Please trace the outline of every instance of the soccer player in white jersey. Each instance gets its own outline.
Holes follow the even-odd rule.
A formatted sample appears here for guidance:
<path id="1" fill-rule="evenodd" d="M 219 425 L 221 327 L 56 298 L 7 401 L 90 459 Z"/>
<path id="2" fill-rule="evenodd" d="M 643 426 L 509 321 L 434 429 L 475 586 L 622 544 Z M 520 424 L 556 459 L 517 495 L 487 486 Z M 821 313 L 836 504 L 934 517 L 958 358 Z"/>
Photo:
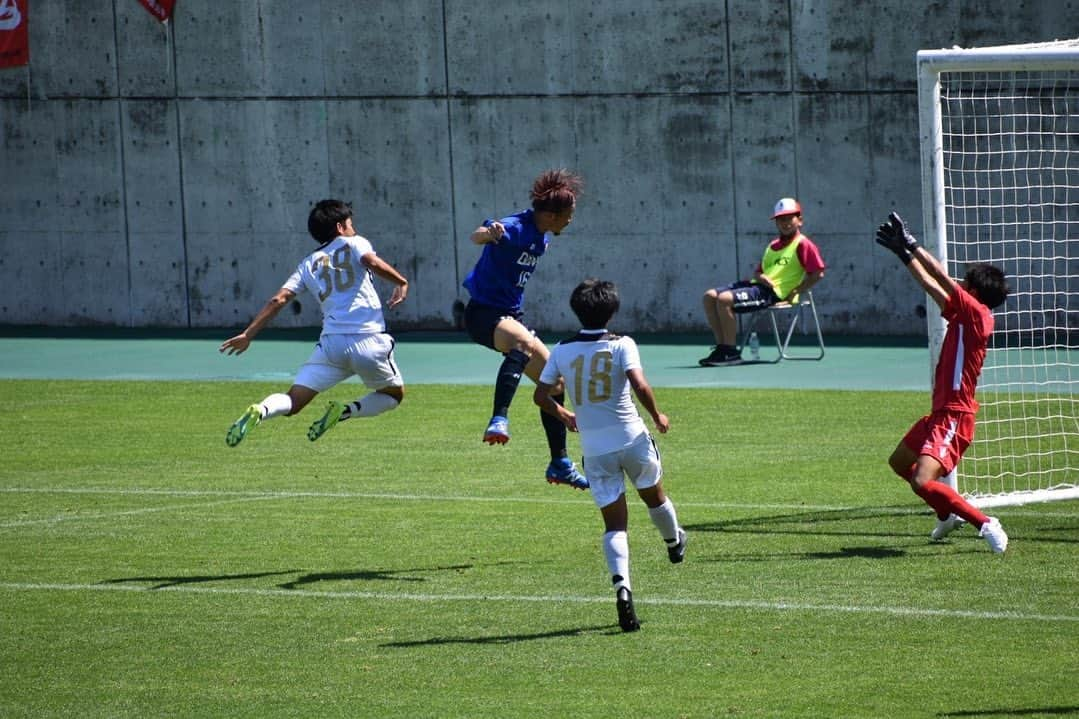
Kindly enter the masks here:
<path id="1" fill-rule="evenodd" d="M 244 331 L 220 344 L 220 353 L 242 355 L 257 334 L 304 288 L 318 299 L 323 316 L 322 334 L 308 361 L 300 368 L 288 393 L 275 393 L 252 405 L 229 428 L 225 441 L 231 448 L 239 444 L 251 429 L 269 418 L 298 414 L 315 396 L 356 374 L 371 392 L 351 404 L 331 401 L 325 413 L 308 429 L 308 438 L 313 442 L 339 422 L 356 417 L 371 417 L 396 408 L 404 398 L 404 382 L 394 359 L 394 339 L 387 333 L 381 303 L 372 281 L 373 274 L 395 285 L 387 307 L 394 307 L 406 299 L 409 283 L 403 275 L 376 254 L 370 242 L 353 229 L 351 206 L 339 200 L 320 200 L 310 212 L 307 229 L 320 247 L 303 259 L 278 292 L 265 304 Z"/>
<path id="2" fill-rule="evenodd" d="M 662 434 L 669 430 L 669 419 L 658 409 L 652 389 L 645 378 L 636 343 L 629 337 L 610 334 L 606 325 L 619 308 L 620 300 L 615 284 L 591 278 L 576 286 L 569 304 L 583 326 L 577 335 L 554 346 L 533 395 L 542 410 L 558 418 L 569 430 L 580 432 L 585 472 L 589 479 L 592 495 L 605 524 L 602 546 L 614 586 L 619 623 L 624 632 L 640 629 L 633 603 L 629 569 L 628 516 L 624 481 L 627 476 L 648 508 L 650 518 L 666 543 L 670 562 L 682 562 L 688 537 L 678 522 L 675 507 L 665 494 L 661 483 L 662 467 L 658 451 L 631 397 L 630 388 Z M 553 399 L 550 394 L 562 378 L 573 405 L 572 413 Z"/>

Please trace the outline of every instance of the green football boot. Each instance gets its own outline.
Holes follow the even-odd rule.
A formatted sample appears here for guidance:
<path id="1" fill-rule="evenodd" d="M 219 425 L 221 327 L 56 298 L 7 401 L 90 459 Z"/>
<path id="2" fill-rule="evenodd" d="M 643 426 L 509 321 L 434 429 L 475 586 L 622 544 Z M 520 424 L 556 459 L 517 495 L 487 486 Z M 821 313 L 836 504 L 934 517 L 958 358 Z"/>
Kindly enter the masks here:
<path id="1" fill-rule="evenodd" d="M 323 416 L 312 424 L 309 429 L 307 434 L 309 441 L 315 441 L 338 423 L 345 409 L 345 404 L 335 401 L 330 401 Z"/>
<path id="2" fill-rule="evenodd" d="M 226 444 L 231 447 L 237 446 L 251 429 L 262 422 L 261 407 L 257 404 L 252 404 L 247 409 L 242 416 L 235 421 L 228 430 L 226 437 Z"/>

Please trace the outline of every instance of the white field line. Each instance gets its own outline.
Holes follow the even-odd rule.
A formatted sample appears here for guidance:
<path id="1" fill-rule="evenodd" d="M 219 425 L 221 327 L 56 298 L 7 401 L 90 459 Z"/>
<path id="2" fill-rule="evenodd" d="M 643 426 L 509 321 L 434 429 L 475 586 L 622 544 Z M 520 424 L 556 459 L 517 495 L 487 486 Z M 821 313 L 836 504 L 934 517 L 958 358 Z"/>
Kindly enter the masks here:
<path id="1" fill-rule="evenodd" d="M 441 602 L 568 603 L 582 604 L 609 603 L 610 597 L 465 594 L 429 594 L 345 591 L 335 592 L 290 589 L 226 588 L 175 586 L 152 588 L 126 585 L 0 582 L 0 590 L 19 592 L 47 591 L 82 592 L 128 592 L 152 594 L 170 593 L 292 598 L 296 599 Z M 648 598 L 637 601 L 638 605 L 699 607 L 717 609 L 741 609 L 762 611 L 879 614 L 913 618 L 936 617 L 963 619 L 1031 621 L 1046 623 L 1064 623 L 1079 622 L 1079 615 L 1057 615 L 1007 611 L 983 611 L 940 609 L 918 607 L 868 606 L 769 601 L 675 598 Z"/>
<path id="2" fill-rule="evenodd" d="M 113 495 L 241 498 L 260 499 L 301 499 L 306 498 L 382 500 L 393 501 L 433 501 L 578 505 L 588 502 L 588 494 L 562 492 L 567 498 L 545 498 L 502 496 L 485 496 L 357 492 L 269 491 L 221 490 L 191 490 L 148 488 L 86 488 L 58 487 L 54 488 L 0 487 L 0 493 L 21 494 L 68 494 Z M 866 510 L 866 506 L 826 505 L 783 503 L 750 503 L 677 501 L 677 506 L 750 510 L 817 511 L 843 511 Z M 1079 518 L 1079 512 L 1041 511 L 1029 508 L 1003 508 L 1007 516 L 1043 517 L 1051 513 L 1053 517 Z M 929 508 L 881 507 L 897 514 L 924 514 L 930 512 Z"/>
<path id="3" fill-rule="evenodd" d="M 403 501 L 428 501 L 557 504 L 577 505 L 588 501 L 589 495 L 585 493 L 563 494 L 569 498 L 537 498 L 506 496 L 484 496 L 356 492 L 205 490 L 82 488 L 40 488 L 0 487 L 0 493 L 122 495 L 152 496 L 215 497 L 236 497 L 258 499 L 291 499 L 295 498 L 360 499 Z M 680 502 L 679 505 L 709 507 L 818 511 L 843 511 L 857 508 L 831 505 L 731 503 L 704 503 Z"/>
<path id="4" fill-rule="evenodd" d="M 103 519 L 110 519 L 120 517 L 189 509 L 199 509 L 208 507 L 243 502 L 264 501 L 275 497 L 251 496 L 249 497 L 240 497 L 200 503 L 171 505 L 113 512 L 106 512 L 90 514 L 69 514 L 59 515 L 47 518 L 0 522 L 0 529 L 38 525 L 47 525 L 70 521 L 85 521 Z"/>

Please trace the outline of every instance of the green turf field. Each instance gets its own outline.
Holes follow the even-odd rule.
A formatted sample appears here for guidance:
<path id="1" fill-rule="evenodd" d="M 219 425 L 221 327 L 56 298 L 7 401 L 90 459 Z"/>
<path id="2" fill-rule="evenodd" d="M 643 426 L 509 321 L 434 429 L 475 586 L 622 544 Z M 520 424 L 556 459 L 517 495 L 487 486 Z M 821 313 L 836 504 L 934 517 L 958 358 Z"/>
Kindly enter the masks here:
<path id="1" fill-rule="evenodd" d="M 673 566 L 639 502 L 629 517 L 633 580 L 642 631 L 620 633 L 599 544 L 602 525 L 588 495 L 544 483 L 545 447 L 526 383 L 512 411 L 513 441 L 504 448 L 480 443 L 491 394 L 482 386 L 415 384 L 401 409 L 376 419 L 346 422 L 312 445 L 304 433 L 321 408 L 263 424 L 234 450 L 224 446 L 225 429 L 247 404 L 283 387 L 280 382 L 1 380 L 0 449 L 0 717 L 1058 717 L 1079 712 L 1079 502 L 996 509 L 1012 539 L 1007 555 L 993 555 L 969 527 L 939 545 L 926 540 L 933 521 L 922 503 L 886 470 L 885 457 L 929 400 L 925 391 L 785 390 L 657 387 L 673 430 L 658 439 L 666 470 L 664 482 L 691 537 L 686 563 Z M 350 382 L 327 395 L 350 400 L 360 388 Z"/>

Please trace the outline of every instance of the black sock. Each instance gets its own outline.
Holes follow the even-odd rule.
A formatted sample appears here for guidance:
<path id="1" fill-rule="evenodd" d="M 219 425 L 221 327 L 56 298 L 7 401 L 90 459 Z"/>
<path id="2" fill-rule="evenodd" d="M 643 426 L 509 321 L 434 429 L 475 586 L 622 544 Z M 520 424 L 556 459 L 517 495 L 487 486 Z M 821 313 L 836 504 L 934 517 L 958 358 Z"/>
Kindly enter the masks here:
<path id="1" fill-rule="evenodd" d="M 499 369 L 495 385 L 494 401 L 492 416 L 508 417 L 509 408 L 519 384 L 522 375 L 529 358 L 526 354 L 518 350 L 512 350 L 504 355 L 504 359 Z"/>
<path id="2" fill-rule="evenodd" d="M 557 418 L 541 410 L 540 414 L 542 424 L 546 435 L 552 460 L 556 460 L 568 456 L 566 448 L 567 427 Z M 564 394 L 550 396 L 557 404 L 564 405 Z"/>

